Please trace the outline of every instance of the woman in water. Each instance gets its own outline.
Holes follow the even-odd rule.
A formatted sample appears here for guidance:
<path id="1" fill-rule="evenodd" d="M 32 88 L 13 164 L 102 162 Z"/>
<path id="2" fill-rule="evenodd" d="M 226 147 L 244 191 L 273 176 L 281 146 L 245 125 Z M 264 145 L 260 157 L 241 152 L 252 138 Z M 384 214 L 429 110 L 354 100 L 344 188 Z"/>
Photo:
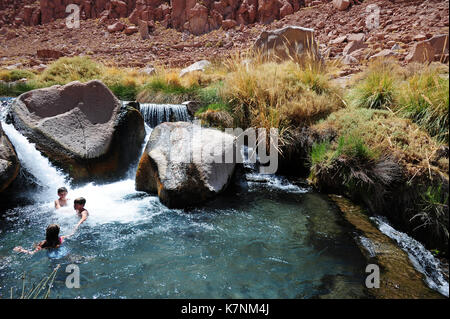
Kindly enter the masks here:
<path id="1" fill-rule="evenodd" d="M 19 252 L 26 253 L 31 255 L 43 249 L 53 249 L 58 248 L 61 246 L 65 239 L 73 235 L 73 233 L 67 236 L 59 236 L 60 228 L 57 224 L 52 224 L 47 227 L 46 232 L 46 239 L 37 244 L 33 251 L 24 249 L 20 246 L 15 247 L 13 251 Z"/>

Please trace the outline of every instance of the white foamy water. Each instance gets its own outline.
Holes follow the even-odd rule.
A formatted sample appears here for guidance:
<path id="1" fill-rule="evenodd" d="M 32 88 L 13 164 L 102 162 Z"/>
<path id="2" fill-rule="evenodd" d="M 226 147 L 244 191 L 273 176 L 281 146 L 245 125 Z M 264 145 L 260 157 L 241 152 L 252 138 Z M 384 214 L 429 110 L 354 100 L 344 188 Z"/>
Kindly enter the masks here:
<path id="1" fill-rule="evenodd" d="M 241 156 L 243 160 L 243 166 L 251 172 L 245 174 L 245 177 L 251 189 L 255 187 L 262 186 L 266 188 L 275 190 L 279 190 L 292 193 L 307 193 L 308 189 L 300 187 L 291 183 L 287 178 L 273 174 L 265 174 L 257 173 L 258 169 L 256 164 L 259 160 L 258 156 L 254 153 L 254 149 L 246 146 L 242 146 L 240 152 L 241 150 Z"/>
<path id="2" fill-rule="evenodd" d="M 399 247 L 407 253 L 413 265 L 417 270 L 425 275 L 426 281 L 429 287 L 439 292 L 447 297 L 449 296 L 449 284 L 445 279 L 440 268 L 440 262 L 420 243 L 406 234 L 396 230 L 389 225 L 382 217 L 370 217 L 376 224 L 382 233 L 383 233 L 395 241 Z"/>
<path id="3" fill-rule="evenodd" d="M 189 121 L 189 116 L 186 105 L 168 104 L 160 104 L 146 103 L 142 103 L 140 106 L 141 112 L 144 118 L 145 122 L 153 128 L 159 124 L 164 122 L 177 121 Z"/>
<path id="4" fill-rule="evenodd" d="M 15 148 L 18 157 L 22 166 L 35 177 L 36 181 L 43 189 L 41 196 L 47 197 L 56 194 L 57 188 L 67 184 L 69 179 L 64 173 L 52 166 L 48 159 L 42 156 L 40 152 L 36 150 L 35 145 L 29 142 L 26 137 L 21 134 L 15 129 L 13 125 L 2 122 L 2 126 L 5 133 Z"/>
<path id="5" fill-rule="evenodd" d="M 109 184 L 97 185 L 92 183 L 76 188 L 72 188 L 68 176 L 56 168 L 36 149 L 34 144 L 31 143 L 11 125 L 3 122 L 2 125 L 6 134 L 15 148 L 19 159 L 24 168 L 33 176 L 35 180 L 43 189 L 40 194 L 33 194 L 36 199 L 41 199 L 47 203 L 40 206 L 49 209 L 54 208 L 54 202 L 57 198 L 57 189 L 62 186 L 66 186 L 69 191 L 68 198 L 70 199 L 69 206 L 56 211 L 55 217 L 63 224 L 66 222 L 73 222 L 78 219 L 73 208 L 73 200 L 78 197 L 84 197 L 87 202 L 85 207 L 90 213 L 87 224 L 95 225 L 113 222 L 119 222 L 123 223 L 136 222 L 150 216 L 144 212 L 148 207 L 157 205 L 163 207 L 159 202 L 158 198 L 153 196 L 139 196 L 143 193 L 136 192 L 134 178 L 130 178 L 125 180 Z M 151 130 L 147 125 L 146 127 L 147 136 L 146 140 L 147 142 Z M 129 174 L 134 177 L 135 171 Z"/>
<path id="6" fill-rule="evenodd" d="M 293 184 L 283 177 L 275 175 L 268 175 L 256 173 L 246 173 L 246 178 L 250 187 L 254 187 L 263 186 L 268 189 L 279 190 L 286 192 L 293 193 L 300 193 L 298 194 L 306 193 L 309 191 L 307 188 L 303 188 Z"/>
<path id="7" fill-rule="evenodd" d="M 145 213 L 148 207 L 160 204 L 158 198 L 153 196 L 139 196 L 143 193 L 135 191 L 135 182 L 131 179 L 103 185 L 96 185 L 91 183 L 76 189 L 69 189 L 68 197 L 71 199 L 71 205 L 74 199 L 78 197 L 84 197 L 86 200 L 85 208 L 90 212 L 87 224 L 95 225 L 116 222 L 126 223 L 135 222 L 146 219 L 149 215 Z"/>

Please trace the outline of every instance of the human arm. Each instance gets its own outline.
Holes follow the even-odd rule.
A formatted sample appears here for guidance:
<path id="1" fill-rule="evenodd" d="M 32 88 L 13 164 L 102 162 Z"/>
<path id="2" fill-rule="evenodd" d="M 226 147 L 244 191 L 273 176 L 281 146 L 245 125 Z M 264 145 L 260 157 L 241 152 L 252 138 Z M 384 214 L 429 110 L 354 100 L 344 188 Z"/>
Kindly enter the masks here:
<path id="1" fill-rule="evenodd" d="M 41 246 L 38 246 L 34 249 L 36 250 L 30 251 L 32 250 L 27 250 L 20 246 L 18 246 L 13 249 L 16 252 L 24 253 L 32 255 L 43 248 L 39 247 Z"/>
<path id="2" fill-rule="evenodd" d="M 60 209 L 61 207 L 59 203 L 59 200 L 55 200 L 54 204 L 55 202 L 55 209 Z"/>
<path id="3" fill-rule="evenodd" d="M 88 212 L 89 211 L 85 210 L 81 213 L 81 218 L 77 225 L 76 226 L 72 234 L 75 233 L 75 232 L 79 227 L 88 217 Z"/>

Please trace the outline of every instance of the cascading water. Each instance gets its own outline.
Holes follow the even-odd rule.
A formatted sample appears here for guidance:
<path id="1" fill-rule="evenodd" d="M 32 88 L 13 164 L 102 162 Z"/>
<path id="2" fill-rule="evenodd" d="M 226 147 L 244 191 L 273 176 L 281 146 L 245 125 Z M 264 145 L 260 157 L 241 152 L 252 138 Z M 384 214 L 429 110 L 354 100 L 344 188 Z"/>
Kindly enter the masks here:
<path id="1" fill-rule="evenodd" d="M 425 275 L 426 281 L 429 287 L 440 292 L 447 297 L 449 296 L 449 284 L 445 279 L 440 268 L 440 262 L 420 243 L 406 234 L 396 230 L 390 226 L 388 222 L 381 216 L 371 218 L 382 232 L 396 242 L 398 246 L 406 252 L 414 267 L 420 272 Z"/>
<path id="2" fill-rule="evenodd" d="M 165 122 L 188 121 L 190 120 L 186 105 L 166 104 L 162 104 L 142 103 L 140 105 L 141 113 L 143 116 L 146 123 L 152 128 L 156 127 L 159 124 Z"/>
<path id="3" fill-rule="evenodd" d="M 262 174 L 258 172 L 258 168 L 259 158 L 253 148 L 243 145 L 241 148 L 241 157 L 243 160 L 243 165 L 246 170 L 245 178 L 251 190 L 253 188 L 263 187 L 269 189 L 294 193 L 304 193 L 308 192 L 309 188 L 302 187 L 295 185 L 285 178 L 281 176 L 279 176 L 272 174 Z"/>
<path id="4" fill-rule="evenodd" d="M 50 164 L 49 160 L 41 155 L 39 151 L 37 151 L 34 144 L 29 143 L 26 137 L 21 134 L 10 124 L 2 123 L 3 130 L 15 148 L 17 155 L 22 166 L 26 170 L 34 177 L 34 181 L 42 188 L 42 194 L 46 199 L 48 194 L 54 195 L 54 190 L 69 182 L 68 177 Z"/>

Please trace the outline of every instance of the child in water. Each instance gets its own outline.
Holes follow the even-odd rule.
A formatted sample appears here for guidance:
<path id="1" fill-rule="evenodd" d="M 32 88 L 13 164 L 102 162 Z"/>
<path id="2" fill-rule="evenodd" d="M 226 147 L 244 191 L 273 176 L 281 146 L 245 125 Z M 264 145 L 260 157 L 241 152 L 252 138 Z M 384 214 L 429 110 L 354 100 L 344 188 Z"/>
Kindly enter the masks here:
<path id="1" fill-rule="evenodd" d="M 27 250 L 19 246 L 15 247 L 13 250 L 17 252 L 27 253 L 31 255 L 43 249 L 53 249 L 58 248 L 61 246 L 65 239 L 73 235 L 73 233 L 69 235 L 65 236 L 59 236 L 60 228 L 57 224 L 52 224 L 47 227 L 46 232 L 46 239 L 37 244 L 34 250 Z"/>
<path id="2" fill-rule="evenodd" d="M 76 231 L 81 224 L 88 218 L 89 214 L 89 213 L 84 207 L 86 203 L 86 199 L 82 197 L 81 197 L 74 199 L 74 209 L 75 209 L 77 214 L 80 219 L 79 223 L 76 226 L 74 231 Z"/>
<path id="3" fill-rule="evenodd" d="M 67 206 L 67 203 L 69 199 L 67 198 L 66 197 L 68 193 L 67 189 L 64 187 L 60 187 L 57 191 L 57 192 L 59 199 L 55 200 L 55 207 L 56 209 L 60 209 L 62 207 Z"/>

